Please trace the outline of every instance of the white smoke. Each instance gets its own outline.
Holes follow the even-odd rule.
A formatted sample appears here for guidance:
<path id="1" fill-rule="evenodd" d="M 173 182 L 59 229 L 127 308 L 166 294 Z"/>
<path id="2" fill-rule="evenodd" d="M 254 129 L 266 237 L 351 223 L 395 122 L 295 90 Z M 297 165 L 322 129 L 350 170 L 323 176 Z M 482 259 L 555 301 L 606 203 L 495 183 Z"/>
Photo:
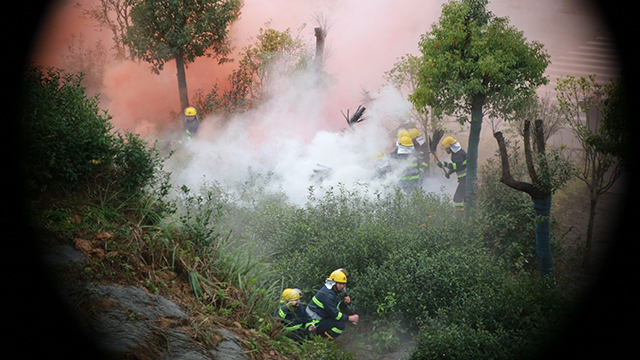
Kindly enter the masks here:
<path id="1" fill-rule="evenodd" d="M 332 187 L 356 187 L 366 184 L 371 194 L 375 191 L 393 191 L 400 174 L 390 174 L 385 177 L 377 177 L 378 154 L 391 152 L 395 147 L 394 119 L 406 120 L 412 105 L 392 87 L 384 87 L 374 94 L 374 101 L 367 105 L 364 115 L 367 119 L 349 128 L 345 119 L 343 129 L 335 131 L 326 130 L 328 121 L 325 114 L 334 107 L 327 95 L 332 90 L 316 86 L 317 79 L 312 71 L 302 76 L 298 75 L 273 87 L 278 92 L 258 108 L 231 119 L 225 127 L 216 126 L 220 120 L 214 117 L 204 119 L 197 135 L 192 141 L 184 141 L 184 145 L 167 164 L 167 170 L 171 172 L 175 185 L 185 185 L 190 188 L 196 188 L 204 181 L 214 181 L 231 190 L 246 181 L 251 173 L 272 174 L 272 180 L 268 190 L 283 191 L 294 204 L 303 205 L 309 194 L 309 187 L 328 189 Z M 443 182 L 428 180 L 425 185 L 432 191 L 439 192 Z M 335 116 L 341 116 L 340 109 L 334 108 Z"/>

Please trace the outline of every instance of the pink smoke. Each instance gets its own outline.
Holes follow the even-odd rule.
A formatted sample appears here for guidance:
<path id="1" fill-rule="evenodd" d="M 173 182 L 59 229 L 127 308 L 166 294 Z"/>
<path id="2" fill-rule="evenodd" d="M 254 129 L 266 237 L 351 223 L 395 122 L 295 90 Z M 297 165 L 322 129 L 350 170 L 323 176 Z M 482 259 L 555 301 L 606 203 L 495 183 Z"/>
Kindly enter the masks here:
<path id="1" fill-rule="evenodd" d="M 300 34 L 310 46 L 315 46 L 313 14 L 322 14 L 328 21 L 330 26 L 325 47 L 326 70 L 333 75 L 336 81 L 327 101 L 331 106 L 324 111 L 326 129 L 333 130 L 344 128 L 346 124 L 339 110 L 355 110 L 362 98 L 362 90 L 375 90 L 383 84 L 383 74 L 392 67 L 397 58 L 408 53 L 416 53 L 419 36 L 437 19 L 442 1 L 428 2 L 411 0 L 395 1 L 365 1 L 361 0 L 343 1 L 245 0 L 240 19 L 232 27 L 231 35 L 236 51 L 241 51 L 268 21 L 271 28 L 282 31 L 288 28 L 295 33 L 303 24 L 307 24 Z M 101 91 L 102 106 L 107 108 L 117 128 L 140 132 L 152 132 L 172 121 L 169 115 L 180 113 L 174 62 L 167 63 L 160 75 L 151 74 L 147 63 L 114 62 L 106 65 L 104 87 Z M 97 32 L 93 20 L 82 18 L 80 11 L 73 5 L 78 1 L 59 1 L 53 4 L 47 21 L 43 25 L 42 35 L 33 53 L 34 62 L 41 65 L 63 67 L 62 60 L 73 35 L 83 34 L 89 44 L 100 39 L 110 48 L 111 42 L 108 31 Z M 215 60 L 203 57 L 190 64 L 187 70 L 188 87 L 191 94 L 198 88 L 207 93 L 215 83 L 225 89 L 228 75 L 235 64 L 219 65 Z M 81 0 L 85 7 L 95 4 L 96 0 Z"/>

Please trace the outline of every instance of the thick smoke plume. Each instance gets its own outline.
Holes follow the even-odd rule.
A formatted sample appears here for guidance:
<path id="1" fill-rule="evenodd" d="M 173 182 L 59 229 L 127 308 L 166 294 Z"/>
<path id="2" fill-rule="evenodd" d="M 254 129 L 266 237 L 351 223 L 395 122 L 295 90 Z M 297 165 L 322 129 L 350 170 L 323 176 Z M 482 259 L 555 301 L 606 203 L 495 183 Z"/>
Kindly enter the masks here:
<path id="1" fill-rule="evenodd" d="M 409 105 L 404 97 L 385 87 L 383 76 L 402 55 L 418 53 L 418 40 L 438 19 L 444 0 L 424 1 L 321 0 L 303 1 L 281 0 L 245 0 L 240 19 L 231 28 L 231 39 L 237 53 L 252 40 L 266 24 L 278 31 L 302 29 L 299 36 L 313 49 L 314 43 L 314 14 L 320 14 L 330 26 L 325 45 L 325 71 L 333 77 L 329 88 L 315 88 L 313 74 L 292 79 L 282 79 L 284 85 L 273 94 L 272 100 L 255 110 L 233 119 L 225 127 L 214 117 L 204 119 L 198 137 L 183 149 L 190 155 L 176 156 L 170 165 L 175 179 L 192 186 L 204 177 L 227 184 L 244 180 L 249 168 L 258 173 L 273 172 L 278 185 L 297 201 L 305 194 L 315 170 L 332 167 L 331 177 L 321 185 L 371 180 L 376 152 L 389 152 L 393 146 L 392 131 L 397 124 L 390 120 L 406 118 Z M 113 116 L 112 122 L 117 129 L 136 132 L 151 138 L 161 138 L 169 128 L 179 127 L 179 107 L 175 63 L 169 62 L 158 76 L 150 72 L 149 64 L 126 61 L 112 61 L 105 65 L 102 85 L 92 91 L 100 94 L 101 106 Z M 488 7 L 498 16 L 509 16 L 513 24 L 531 39 L 547 45 L 552 56 L 566 48 L 566 44 L 580 41 L 578 35 L 587 37 L 599 27 L 582 3 L 572 0 L 523 3 L 506 0 L 493 0 Z M 64 67 L 64 57 L 73 36 L 83 35 L 88 44 L 100 40 L 108 47 L 112 45 L 109 32 L 105 29 L 98 32 L 94 21 L 82 17 L 75 3 L 80 2 L 86 8 L 97 4 L 97 0 L 61 0 L 51 3 L 50 16 L 41 26 L 41 36 L 34 46 L 33 61 L 38 65 Z M 214 60 L 202 57 L 187 68 L 187 81 L 191 95 L 196 90 L 207 92 L 216 84 L 221 90 L 227 87 L 227 78 L 236 63 L 220 65 Z M 363 105 L 362 89 L 372 92 L 376 101 L 367 105 L 366 121 L 355 126 L 356 131 L 350 130 L 340 112 Z M 438 191 L 442 182 L 453 188 L 455 184 L 440 177 L 427 182 L 430 190 Z M 579 31 L 563 31 L 567 23 Z"/>
<path id="2" fill-rule="evenodd" d="M 408 1 L 395 2 L 379 1 L 268 1 L 246 0 L 241 17 L 232 27 L 231 36 L 237 52 L 248 44 L 268 22 L 270 27 L 280 31 L 302 29 L 300 36 L 312 50 L 315 44 L 313 14 L 322 14 L 330 25 L 325 48 L 325 71 L 332 76 L 329 86 L 317 87 L 318 80 L 312 71 L 294 78 L 280 78 L 272 88 L 271 99 L 256 109 L 225 122 L 213 116 L 202 119 L 200 130 L 193 141 L 185 143 L 167 165 L 176 183 L 194 187 L 203 181 L 216 181 L 231 187 L 246 180 L 250 172 L 274 175 L 272 185 L 283 191 L 296 203 L 304 201 L 310 185 L 326 187 L 372 181 L 375 176 L 377 154 L 392 151 L 395 140 L 391 132 L 397 125 L 397 118 L 406 120 L 411 106 L 404 97 L 384 85 L 383 76 L 399 57 L 407 53 L 417 53 L 418 38 L 438 16 L 442 1 L 428 3 Z M 105 65 L 102 87 L 96 90 L 100 95 L 102 108 L 107 109 L 117 129 L 136 132 L 153 139 L 167 137 L 167 129 L 179 128 L 180 114 L 174 63 L 170 61 L 159 75 L 151 73 L 148 64 L 128 61 L 112 61 Z M 51 21 L 44 25 L 40 49 L 33 54 L 37 63 L 64 67 L 63 56 L 71 36 L 87 33 L 87 42 L 98 39 L 110 44 L 107 31 L 96 32 L 90 20 L 82 17 L 71 1 L 61 1 L 53 8 Z M 190 94 L 199 89 L 208 92 L 214 84 L 225 89 L 228 75 L 236 64 L 219 65 L 213 59 L 199 58 L 187 68 L 187 78 Z M 373 92 L 376 101 L 366 105 L 365 120 L 350 130 L 341 112 L 354 111 L 363 102 L 362 89 Z M 374 189 L 392 186 L 395 181 L 390 178 L 370 185 Z M 314 181 L 314 174 L 331 168 L 329 177 Z M 96 2 L 84 1 L 83 5 L 90 6 Z"/>

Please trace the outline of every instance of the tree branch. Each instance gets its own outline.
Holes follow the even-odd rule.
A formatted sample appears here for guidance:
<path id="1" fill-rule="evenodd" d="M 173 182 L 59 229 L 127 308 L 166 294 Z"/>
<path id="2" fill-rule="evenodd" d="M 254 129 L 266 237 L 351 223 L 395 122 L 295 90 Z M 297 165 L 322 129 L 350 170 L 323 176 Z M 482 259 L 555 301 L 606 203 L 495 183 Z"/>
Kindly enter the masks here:
<path id="1" fill-rule="evenodd" d="M 539 193 L 532 184 L 527 183 L 515 180 L 510 172 L 510 168 L 508 156 L 506 147 L 504 139 L 502 132 L 499 131 L 494 133 L 494 137 L 496 138 L 498 144 L 501 161 L 502 173 L 500 181 L 506 185 L 516 190 L 525 192 L 526 193 L 533 197 L 539 197 Z"/>
<path id="2" fill-rule="evenodd" d="M 533 162 L 531 146 L 530 139 L 531 138 L 530 133 L 530 121 L 525 119 L 524 126 L 523 134 L 524 142 L 524 147 L 526 163 L 529 174 L 533 184 L 538 183 L 538 179 Z"/>

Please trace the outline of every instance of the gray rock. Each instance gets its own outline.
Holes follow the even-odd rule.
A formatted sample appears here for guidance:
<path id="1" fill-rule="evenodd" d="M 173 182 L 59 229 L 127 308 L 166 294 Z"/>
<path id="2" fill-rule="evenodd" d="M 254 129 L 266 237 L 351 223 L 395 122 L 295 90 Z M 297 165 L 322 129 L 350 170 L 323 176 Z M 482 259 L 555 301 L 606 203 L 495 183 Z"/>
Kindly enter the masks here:
<path id="1" fill-rule="evenodd" d="M 210 353 L 213 354 L 215 359 L 236 360 L 247 360 L 248 356 L 244 353 L 244 349 L 238 345 L 236 336 L 231 333 L 223 329 L 217 329 L 216 331 L 225 338 L 219 344 L 217 348 L 211 350 Z"/>
<path id="2" fill-rule="evenodd" d="M 81 284 L 66 284 L 62 295 L 69 304 L 84 304 L 86 316 L 83 321 L 89 335 L 94 339 L 97 346 L 108 356 L 129 358 L 127 357 L 169 360 L 203 360 L 212 359 L 247 360 L 248 357 L 235 335 L 223 329 L 215 330 L 224 337 L 216 348 L 207 348 L 194 340 L 180 324 L 180 320 L 189 316 L 186 312 L 173 302 L 161 296 L 150 293 L 139 287 L 104 284 Z M 89 261 L 84 254 L 69 245 L 43 247 L 42 254 L 45 262 L 53 271 L 58 266 Z M 161 319 L 165 323 L 169 326 L 161 326 Z"/>
<path id="3" fill-rule="evenodd" d="M 57 245 L 55 246 L 49 246 L 43 247 L 41 251 L 44 264 L 49 265 L 60 265 L 65 264 L 87 262 L 87 257 L 81 252 L 68 245 Z"/>

